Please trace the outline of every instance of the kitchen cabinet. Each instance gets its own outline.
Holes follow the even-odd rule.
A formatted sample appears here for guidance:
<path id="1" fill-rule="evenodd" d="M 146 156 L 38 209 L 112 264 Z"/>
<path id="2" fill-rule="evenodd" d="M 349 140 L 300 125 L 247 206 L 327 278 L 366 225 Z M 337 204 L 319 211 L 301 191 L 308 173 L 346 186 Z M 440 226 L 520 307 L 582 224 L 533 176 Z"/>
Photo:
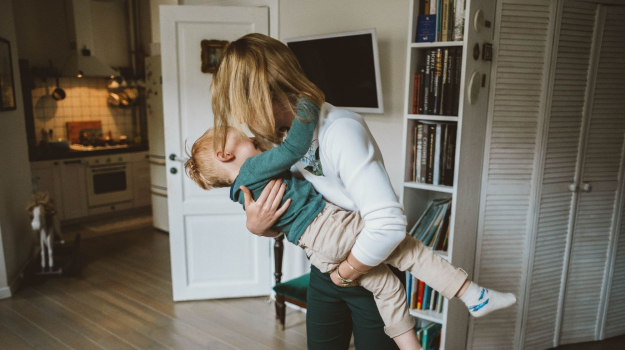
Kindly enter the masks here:
<path id="1" fill-rule="evenodd" d="M 82 159 L 60 160 L 61 188 L 63 195 L 62 199 L 64 212 L 64 219 L 73 219 L 83 217 L 89 215 L 88 204 L 87 185 L 85 169 Z"/>
<path id="2" fill-rule="evenodd" d="M 143 207 L 151 205 L 151 188 L 150 165 L 148 155 L 147 153 L 139 153 L 132 163 L 132 180 L 134 184 L 133 188 L 134 190 L 134 207 Z"/>

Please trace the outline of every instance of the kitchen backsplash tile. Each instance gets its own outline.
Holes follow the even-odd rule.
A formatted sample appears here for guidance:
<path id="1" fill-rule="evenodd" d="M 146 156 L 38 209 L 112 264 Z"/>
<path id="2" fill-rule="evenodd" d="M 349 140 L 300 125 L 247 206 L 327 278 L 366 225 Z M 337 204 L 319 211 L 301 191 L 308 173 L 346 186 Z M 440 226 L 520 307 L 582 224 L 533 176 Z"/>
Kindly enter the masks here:
<path id="1" fill-rule="evenodd" d="M 59 138 L 67 139 L 66 123 L 72 121 L 83 121 L 100 120 L 105 137 L 110 130 L 114 140 L 118 139 L 120 135 L 126 135 L 131 140 L 134 136 L 134 122 L 131 108 L 122 108 L 110 107 L 107 103 L 108 92 L 107 85 L 108 80 L 100 78 L 60 78 L 59 85 L 66 93 L 66 99 L 59 101 L 54 100 L 50 95 L 56 87 L 56 81 L 48 78 L 45 82 L 40 79 L 35 79 L 36 88 L 32 91 L 36 136 L 38 141 L 42 139 L 41 130 L 53 130 L 53 136 L 55 140 Z"/>

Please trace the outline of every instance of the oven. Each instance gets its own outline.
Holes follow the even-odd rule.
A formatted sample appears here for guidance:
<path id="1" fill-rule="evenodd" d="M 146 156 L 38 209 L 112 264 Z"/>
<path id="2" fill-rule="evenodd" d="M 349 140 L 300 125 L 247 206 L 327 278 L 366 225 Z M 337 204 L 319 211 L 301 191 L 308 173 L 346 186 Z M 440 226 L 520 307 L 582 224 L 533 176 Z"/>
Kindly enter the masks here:
<path id="1" fill-rule="evenodd" d="M 90 207 L 94 207 L 108 205 L 116 203 L 131 201 L 133 197 L 130 178 L 130 170 L 127 163 L 123 161 L 112 162 L 110 157 L 101 162 L 98 160 L 91 162 L 87 165 L 88 203 Z"/>

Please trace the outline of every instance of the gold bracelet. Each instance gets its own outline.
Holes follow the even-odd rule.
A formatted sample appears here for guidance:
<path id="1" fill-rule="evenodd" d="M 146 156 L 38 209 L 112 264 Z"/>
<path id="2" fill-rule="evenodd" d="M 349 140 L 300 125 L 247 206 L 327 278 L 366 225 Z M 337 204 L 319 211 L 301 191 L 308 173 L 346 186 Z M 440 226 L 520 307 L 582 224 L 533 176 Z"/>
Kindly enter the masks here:
<path id="1" fill-rule="evenodd" d="M 360 274 L 363 275 L 367 274 L 370 271 L 363 272 L 355 268 L 349 263 L 348 259 L 345 259 L 345 261 L 350 268 Z"/>
<path id="2" fill-rule="evenodd" d="M 340 287 L 350 287 L 357 286 L 359 285 L 357 281 L 346 279 L 340 276 L 339 272 L 339 268 L 337 266 L 336 271 L 336 275 L 339 280 L 341 283 Z"/>

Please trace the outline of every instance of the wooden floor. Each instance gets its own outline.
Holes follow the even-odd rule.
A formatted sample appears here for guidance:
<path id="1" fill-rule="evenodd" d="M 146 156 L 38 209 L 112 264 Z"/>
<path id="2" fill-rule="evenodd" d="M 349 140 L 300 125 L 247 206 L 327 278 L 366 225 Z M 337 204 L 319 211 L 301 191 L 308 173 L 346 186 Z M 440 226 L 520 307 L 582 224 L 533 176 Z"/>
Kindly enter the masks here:
<path id="1" fill-rule="evenodd" d="M 250 349 L 306 349 L 305 314 L 288 308 L 286 330 L 281 332 L 274 319 L 274 305 L 266 302 L 267 297 L 173 303 L 172 299 L 168 235 L 150 229 L 83 240 L 81 248 L 82 270 L 79 276 L 72 278 L 50 278 L 44 281 L 25 282 L 23 287 L 14 297 L 0 301 L 0 349 L 28 349 L 213 349 L 217 350 Z M 618 337 L 601 342 L 560 346 L 557 350 L 625 350 L 625 337 Z"/>
<path id="2" fill-rule="evenodd" d="M 168 236 L 150 229 L 84 240 L 81 247 L 82 271 L 77 278 L 50 278 L 45 281 L 28 283 L 11 298 L 0 301 L 0 349 L 212 349 L 219 350 L 248 349 L 306 349 L 305 314 L 288 309 L 286 320 L 286 330 L 281 332 L 274 319 L 274 305 L 266 302 L 266 297 L 173 303 L 172 298 Z"/>

